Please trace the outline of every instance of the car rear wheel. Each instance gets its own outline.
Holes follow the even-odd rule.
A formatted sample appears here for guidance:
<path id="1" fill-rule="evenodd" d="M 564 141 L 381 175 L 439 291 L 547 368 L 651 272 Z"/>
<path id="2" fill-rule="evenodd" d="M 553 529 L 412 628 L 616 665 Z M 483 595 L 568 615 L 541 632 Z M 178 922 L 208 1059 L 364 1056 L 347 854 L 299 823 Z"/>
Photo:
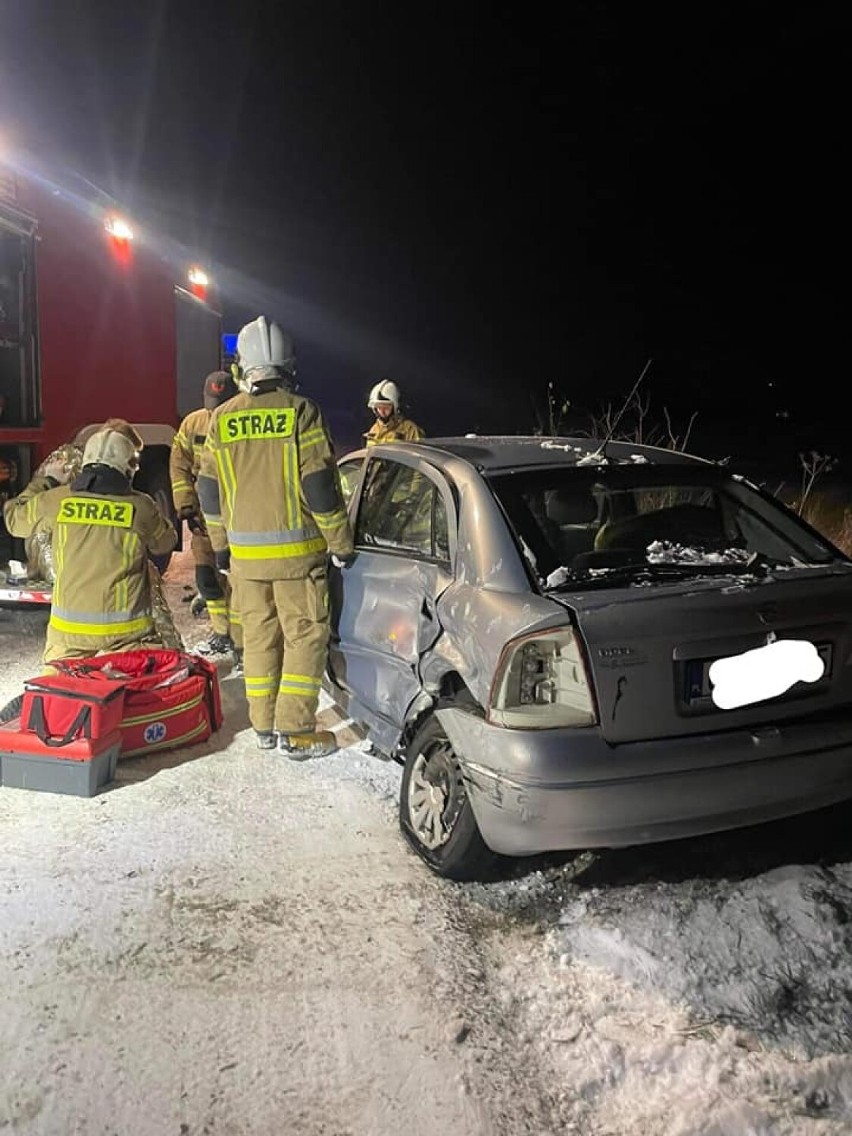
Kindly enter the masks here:
<path id="1" fill-rule="evenodd" d="M 457 757 L 445 732 L 436 716 L 431 715 L 417 731 L 407 749 L 400 794 L 400 827 L 407 841 L 432 870 L 443 877 L 456 880 L 472 880 L 486 874 L 498 858 L 486 845 L 479 831 L 468 796 Z"/>

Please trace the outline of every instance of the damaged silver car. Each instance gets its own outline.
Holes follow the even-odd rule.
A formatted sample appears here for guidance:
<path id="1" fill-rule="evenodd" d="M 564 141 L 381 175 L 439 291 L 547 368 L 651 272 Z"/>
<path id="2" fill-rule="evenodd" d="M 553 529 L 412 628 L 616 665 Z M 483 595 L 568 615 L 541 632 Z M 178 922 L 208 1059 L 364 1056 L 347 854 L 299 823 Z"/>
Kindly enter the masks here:
<path id="1" fill-rule="evenodd" d="M 679 453 L 623 443 L 540 437 L 462 437 L 380 445 L 345 456 L 338 464 L 356 532 L 357 557 L 349 568 L 332 573 L 333 615 L 326 688 L 338 704 L 365 726 L 375 748 L 404 762 L 399 809 L 402 832 L 423 860 L 441 876 L 475 879 L 498 854 L 515 857 L 555 850 L 625 846 L 733 828 L 822 807 L 852 795 L 852 561 L 768 493 L 720 465 Z"/>

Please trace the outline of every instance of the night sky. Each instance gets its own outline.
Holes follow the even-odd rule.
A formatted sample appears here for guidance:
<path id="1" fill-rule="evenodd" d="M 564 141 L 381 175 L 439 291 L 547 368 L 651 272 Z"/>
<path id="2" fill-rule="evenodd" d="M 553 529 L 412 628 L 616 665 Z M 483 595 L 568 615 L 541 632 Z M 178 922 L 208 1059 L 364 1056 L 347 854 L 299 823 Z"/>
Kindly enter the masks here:
<path id="1" fill-rule="evenodd" d="M 625 396 L 650 357 L 645 392 L 680 423 L 698 410 L 693 446 L 711 458 L 759 448 L 783 456 L 814 445 L 852 462 L 843 405 L 848 377 L 850 22 L 841 4 L 518 5 L 159 2 L 0 0 L 0 134 L 92 179 L 129 207 L 155 211 L 161 226 L 210 263 L 223 290 L 227 331 L 262 311 L 288 327 L 296 340 L 303 390 L 322 402 L 339 442 L 354 444 L 371 419 L 364 403 L 369 386 L 385 373 L 401 383 L 415 418 L 431 433 L 532 430 L 549 382 L 572 403 L 570 425 L 588 426 L 587 412 Z"/>

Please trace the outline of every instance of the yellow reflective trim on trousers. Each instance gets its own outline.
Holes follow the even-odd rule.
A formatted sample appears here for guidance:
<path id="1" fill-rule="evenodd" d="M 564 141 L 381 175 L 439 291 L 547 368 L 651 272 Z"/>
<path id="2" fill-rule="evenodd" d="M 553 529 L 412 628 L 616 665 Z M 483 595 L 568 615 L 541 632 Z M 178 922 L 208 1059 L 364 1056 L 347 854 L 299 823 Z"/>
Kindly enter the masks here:
<path id="1" fill-rule="evenodd" d="M 321 679 L 311 676 L 296 674 L 283 673 L 281 677 L 282 682 L 286 681 L 300 683 L 317 687 L 318 689 L 321 685 Z"/>
<path id="2" fill-rule="evenodd" d="M 247 693 L 251 693 L 255 691 L 270 693 L 274 691 L 278 683 L 278 678 L 271 676 L 263 676 L 261 677 L 244 677 L 244 681 Z"/>
<path id="3" fill-rule="evenodd" d="M 285 544 L 265 545 L 234 545 L 230 548 L 232 560 L 250 560 L 287 559 L 307 555 L 326 550 L 327 546 L 324 538 L 320 536 L 310 540 Z"/>
<path id="4" fill-rule="evenodd" d="M 49 622 L 50 626 L 65 633 L 86 636 L 114 637 L 118 635 L 132 634 L 149 630 L 153 627 L 153 620 L 148 616 L 141 617 L 136 619 L 119 623 L 105 624 L 94 622 L 69 621 L 52 613 Z"/>
<path id="5" fill-rule="evenodd" d="M 319 690 L 310 689 L 303 686 L 290 686 L 285 684 L 281 684 L 278 689 L 278 694 L 307 699 L 318 698 Z"/>

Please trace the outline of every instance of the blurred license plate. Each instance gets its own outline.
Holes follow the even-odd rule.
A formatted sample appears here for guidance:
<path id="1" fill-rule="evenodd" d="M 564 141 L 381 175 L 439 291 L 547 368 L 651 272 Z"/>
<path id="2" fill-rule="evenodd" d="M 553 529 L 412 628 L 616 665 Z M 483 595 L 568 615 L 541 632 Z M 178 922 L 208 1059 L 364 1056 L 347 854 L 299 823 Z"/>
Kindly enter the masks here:
<path id="1" fill-rule="evenodd" d="M 712 659 L 694 661 L 688 668 L 687 695 L 687 702 L 691 705 L 706 701 L 712 704 L 712 686 L 709 676 L 710 669 L 716 660 Z M 812 686 L 821 689 L 824 682 L 829 678 L 831 673 L 832 645 L 828 643 L 815 643 L 817 652 L 825 664 L 825 670 L 821 679 Z M 788 695 L 803 684 L 796 683 L 787 693 Z"/>

